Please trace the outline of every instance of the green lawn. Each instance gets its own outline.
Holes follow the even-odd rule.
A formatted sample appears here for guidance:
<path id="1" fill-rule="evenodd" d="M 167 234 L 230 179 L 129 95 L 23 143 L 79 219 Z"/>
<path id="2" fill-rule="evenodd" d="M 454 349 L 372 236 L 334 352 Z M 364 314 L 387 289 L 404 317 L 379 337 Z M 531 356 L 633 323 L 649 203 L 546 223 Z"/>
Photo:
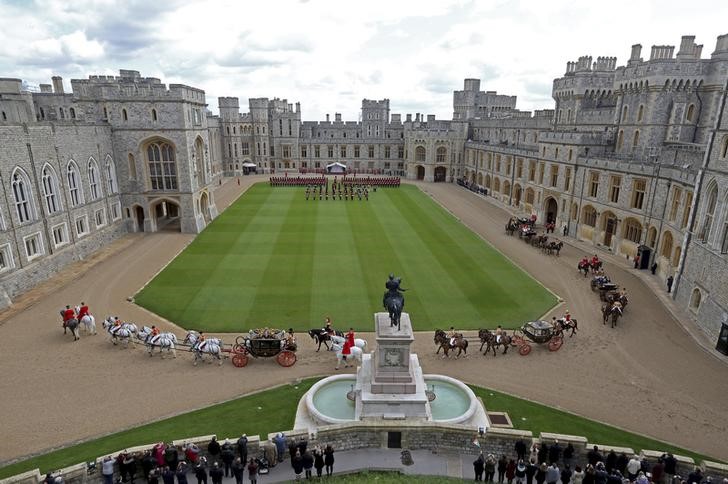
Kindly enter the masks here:
<path id="1" fill-rule="evenodd" d="M 372 314 L 380 310 L 386 277 L 391 271 L 403 278 L 403 286 L 407 288 L 405 308 L 418 331 L 453 326 L 464 330 L 485 327 L 514 327 L 543 314 L 557 302 L 553 295 L 459 222 L 415 186 L 380 189 L 367 201 L 306 201 L 303 188 L 270 188 L 266 183 L 253 186 L 206 229 L 171 264 L 135 296 L 137 303 L 185 327 L 216 332 L 240 332 L 253 327 L 268 326 L 301 330 L 321 326 L 328 315 L 336 327 L 372 331 Z"/>
<path id="2" fill-rule="evenodd" d="M 252 395 L 110 435 L 94 440 L 68 447 L 0 468 L 0 480 L 38 467 L 43 473 L 77 463 L 92 460 L 99 456 L 129 447 L 202 435 L 215 434 L 220 438 L 237 436 L 243 433 L 267 437 L 268 433 L 287 430 L 293 427 L 297 403 L 302 396 L 318 379 L 312 378 L 293 385 L 286 385 Z M 590 442 L 631 447 L 636 450 L 646 449 L 670 451 L 676 454 L 690 456 L 697 460 L 719 460 L 663 443 L 536 403 L 480 387 L 471 386 L 474 392 L 483 399 L 487 410 L 508 412 L 516 429 L 530 430 L 537 436 L 541 431 L 586 436 Z M 380 482 L 401 482 L 384 480 Z"/>

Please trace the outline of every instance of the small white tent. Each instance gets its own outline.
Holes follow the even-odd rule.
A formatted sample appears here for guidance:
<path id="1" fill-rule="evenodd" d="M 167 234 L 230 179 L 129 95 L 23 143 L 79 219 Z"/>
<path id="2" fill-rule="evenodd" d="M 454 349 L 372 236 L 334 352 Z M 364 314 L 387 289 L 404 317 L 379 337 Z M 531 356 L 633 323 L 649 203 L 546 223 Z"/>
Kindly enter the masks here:
<path id="1" fill-rule="evenodd" d="M 347 170 L 347 166 L 344 164 L 338 162 L 334 162 L 327 165 L 326 168 L 327 173 L 345 173 Z"/>

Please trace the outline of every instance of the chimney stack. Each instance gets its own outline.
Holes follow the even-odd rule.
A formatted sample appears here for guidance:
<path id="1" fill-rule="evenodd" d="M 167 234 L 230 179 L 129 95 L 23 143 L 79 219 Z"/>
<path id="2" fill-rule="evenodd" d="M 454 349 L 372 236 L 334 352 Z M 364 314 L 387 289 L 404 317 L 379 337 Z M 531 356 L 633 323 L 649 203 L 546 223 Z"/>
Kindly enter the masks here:
<path id="1" fill-rule="evenodd" d="M 329 122 L 329 115 L 327 112 L 326 117 L 326 122 Z"/>
<path id="2" fill-rule="evenodd" d="M 63 80 L 62 77 L 58 76 L 53 76 L 52 78 L 53 88 L 55 93 L 58 94 L 64 94 Z"/>

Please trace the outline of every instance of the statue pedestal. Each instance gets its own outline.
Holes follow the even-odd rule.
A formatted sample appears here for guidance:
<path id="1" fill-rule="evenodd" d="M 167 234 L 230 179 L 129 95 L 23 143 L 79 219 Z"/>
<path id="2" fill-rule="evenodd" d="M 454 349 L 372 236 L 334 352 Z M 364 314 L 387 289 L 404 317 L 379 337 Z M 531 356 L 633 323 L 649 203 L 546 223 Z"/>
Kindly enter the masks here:
<path id="1" fill-rule="evenodd" d="M 400 329 L 390 326 L 388 313 L 375 313 L 377 349 L 373 354 L 365 355 L 357 376 L 357 399 L 355 413 L 357 419 L 375 418 L 394 419 L 418 419 L 431 420 L 431 411 L 425 390 L 424 377 L 416 354 L 410 353 L 410 347 L 414 339 L 411 322 L 408 313 L 402 313 L 400 321 Z"/>

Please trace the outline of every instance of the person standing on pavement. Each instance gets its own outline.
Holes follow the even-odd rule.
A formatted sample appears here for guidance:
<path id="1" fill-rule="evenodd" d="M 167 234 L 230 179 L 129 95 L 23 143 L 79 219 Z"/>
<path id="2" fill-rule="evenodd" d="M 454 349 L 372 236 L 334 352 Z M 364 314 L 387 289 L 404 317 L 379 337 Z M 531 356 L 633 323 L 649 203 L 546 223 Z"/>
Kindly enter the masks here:
<path id="1" fill-rule="evenodd" d="M 209 472 L 212 484 L 222 484 L 224 474 L 223 469 L 219 466 L 218 462 L 214 462 L 212 469 L 211 468 Z"/>
<path id="2" fill-rule="evenodd" d="M 221 458 L 223 462 L 224 468 L 224 477 L 232 477 L 232 465 L 235 459 L 235 452 L 229 440 L 226 440 L 222 447 L 221 454 Z"/>
<path id="3" fill-rule="evenodd" d="M 249 478 L 251 482 L 251 484 L 257 484 L 258 469 L 258 465 L 257 464 L 253 458 L 251 458 L 247 467 L 248 471 Z"/>
<path id="4" fill-rule="evenodd" d="M 666 284 L 667 282 L 667 292 L 668 294 L 671 293 L 672 285 L 673 287 L 674 278 L 671 274 L 667 279 Z"/>
<path id="5" fill-rule="evenodd" d="M 335 460 L 334 457 L 334 449 L 330 444 L 325 447 L 324 453 L 324 460 L 327 476 L 331 476 L 333 473 L 333 468 Z"/>
<path id="6" fill-rule="evenodd" d="M 248 440 L 246 434 L 242 434 L 242 436 L 238 439 L 237 444 L 237 448 L 240 459 L 243 464 L 247 461 L 247 457 L 248 453 L 247 446 Z"/>
<path id="7" fill-rule="evenodd" d="M 232 466 L 232 473 L 236 481 L 236 484 L 243 484 L 243 478 L 245 469 L 245 465 L 243 460 L 239 457 L 235 459 L 235 460 Z"/>
<path id="8" fill-rule="evenodd" d="M 311 450 L 306 450 L 302 456 L 303 464 L 306 480 L 311 479 L 312 475 L 312 470 L 314 463 L 314 458 L 310 451 Z"/>
<path id="9" fill-rule="evenodd" d="M 291 460 L 291 464 L 294 471 L 296 481 L 300 481 L 304 469 L 303 460 L 300 451 L 297 450 Z"/>
<path id="10" fill-rule="evenodd" d="M 564 464 L 564 468 L 562 469 L 560 479 L 561 477 L 561 484 L 569 484 L 571 479 L 572 473 L 570 469 L 570 465 L 568 464 Z"/>
<path id="11" fill-rule="evenodd" d="M 561 474 L 556 462 L 553 462 L 548 468 L 546 472 L 546 484 L 555 484 L 560 480 Z"/>
<path id="12" fill-rule="evenodd" d="M 322 477 L 322 472 L 325 464 L 324 461 L 323 451 L 317 446 L 314 451 L 314 467 L 317 473 L 317 477 Z"/>
<path id="13" fill-rule="evenodd" d="M 473 463 L 474 469 L 475 481 L 483 481 L 483 474 L 484 470 L 485 462 L 484 456 L 482 452 L 480 452 L 479 456 Z"/>

